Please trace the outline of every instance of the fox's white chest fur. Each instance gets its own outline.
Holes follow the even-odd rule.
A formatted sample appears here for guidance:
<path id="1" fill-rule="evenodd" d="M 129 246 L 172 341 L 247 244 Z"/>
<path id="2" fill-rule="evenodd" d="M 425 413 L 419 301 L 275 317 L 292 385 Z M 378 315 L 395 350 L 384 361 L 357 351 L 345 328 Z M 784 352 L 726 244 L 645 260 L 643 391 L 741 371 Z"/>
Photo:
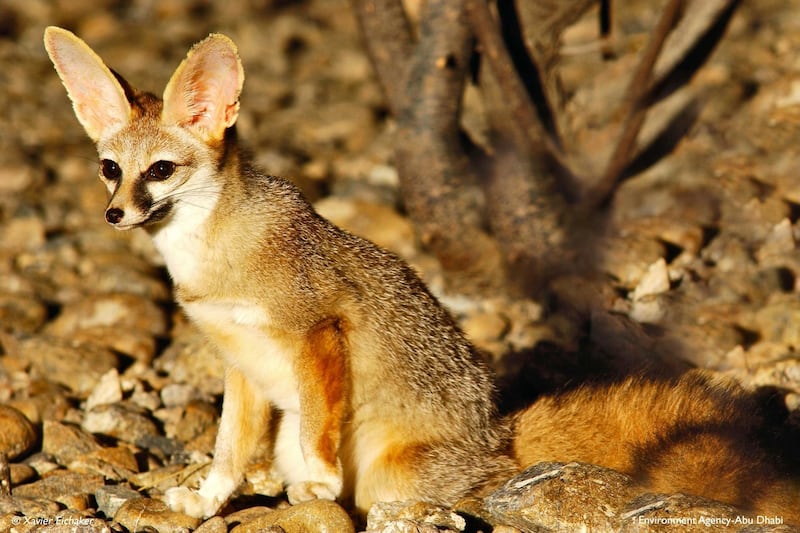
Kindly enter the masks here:
<path id="1" fill-rule="evenodd" d="M 183 192 L 179 189 L 177 193 L 178 199 L 171 216 L 153 235 L 153 242 L 160 253 L 174 282 L 179 285 L 194 285 L 198 279 L 202 277 L 205 265 L 208 259 L 206 255 L 209 248 L 207 225 L 219 201 L 221 187 L 213 183 L 211 178 L 198 173 L 182 186 L 187 192 Z M 192 190 L 203 188 L 203 194 L 193 194 Z"/>
<path id="2" fill-rule="evenodd" d="M 218 347 L 227 364 L 239 368 L 270 403 L 285 411 L 298 412 L 299 404 L 296 382 L 291 365 L 291 348 L 271 335 L 272 328 L 268 311 L 262 306 L 251 301 L 220 300 L 209 297 L 202 297 L 188 302 L 181 302 L 184 310 L 194 323 L 207 333 Z M 228 256 L 225 242 L 210 242 L 208 226 L 219 198 L 219 192 L 210 183 L 192 184 L 194 180 L 207 181 L 197 175 L 183 186 L 189 190 L 202 186 L 206 192 L 190 203 L 179 201 L 168 220 L 153 236 L 155 245 L 163 257 L 171 277 L 178 286 L 203 287 L 213 275 L 208 272 L 209 265 L 218 264 L 220 255 Z"/>
<path id="3" fill-rule="evenodd" d="M 264 396 L 264 398 L 283 411 L 299 412 L 299 399 L 296 380 L 291 364 L 293 354 L 290 347 L 270 334 L 271 327 L 268 314 L 261 306 L 242 302 L 220 301 L 204 301 L 186 302 L 183 307 L 192 320 L 206 332 L 210 332 L 227 364 L 238 368 Z M 214 331 L 219 331 L 220 335 L 214 335 Z"/>

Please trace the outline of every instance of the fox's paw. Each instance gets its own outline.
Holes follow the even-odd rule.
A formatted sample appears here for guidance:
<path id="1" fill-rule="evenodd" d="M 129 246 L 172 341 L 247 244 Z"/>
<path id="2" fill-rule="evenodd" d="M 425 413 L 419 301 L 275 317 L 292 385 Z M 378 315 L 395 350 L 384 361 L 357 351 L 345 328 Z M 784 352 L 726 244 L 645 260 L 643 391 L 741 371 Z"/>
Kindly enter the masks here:
<path id="1" fill-rule="evenodd" d="M 224 502 L 218 498 L 214 497 L 209 498 L 202 495 L 198 492 L 185 487 L 175 487 L 167 490 L 165 494 L 165 501 L 172 511 L 179 512 L 197 518 L 208 518 L 215 515 Z"/>
<path id="2" fill-rule="evenodd" d="M 286 491 L 289 502 L 293 505 L 299 503 L 316 499 L 335 500 L 339 492 L 328 484 L 322 482 L 306 481 L 291 484 L 287 487 Z"/>

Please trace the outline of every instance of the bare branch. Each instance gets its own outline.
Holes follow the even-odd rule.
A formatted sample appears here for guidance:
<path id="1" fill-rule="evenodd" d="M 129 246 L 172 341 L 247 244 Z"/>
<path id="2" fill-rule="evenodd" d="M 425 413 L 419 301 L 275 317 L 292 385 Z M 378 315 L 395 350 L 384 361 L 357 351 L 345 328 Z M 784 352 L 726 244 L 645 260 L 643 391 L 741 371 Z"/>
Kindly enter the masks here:
<path id="1" fill-rule="evenodd" d="M 604 171 L 598 181 L 586 195 L 584 201 L 591 206 L 598 206 L 606 203 L 618 183 L 618 179 L 629 163 L 635 150 L 637 138 L 646 117 L 648 106 L 645 98 L 650 90 L 653 68 L 668 36 L 680 18 L 685 0 L 670 0 L 653 32 L 627 88 L 622 108 L 625 119 L 620 137 Z"/>
<path id="2" fill-rule="evenodd" d="M 354 0 L 356 12 L 367 49 L 378 79 L 386 97 L 390 109 L 396 117 L 402 105 L 402 101 L 405 94 L 405 72 L 413 51 L 412 35 L 410 25 L 400 0 Z"/>
<path id="3" fill-rule="evenodd" d="M 505 103 L 513 119 L 509 124 L 509 128 L 517 128 L 525 138 L 526 145 L 517 146 L 520 153 L 545 154 L 564 170 L 569 169 L 557 138 L 553 138 L 545 130 L 532 103 L 498 31 L 497 24 L 484 0 L 466 0 L 469 19 L 479 41 L 483 52 L 501 89 Z M 573 183 L 567 183 L 565 188 L 570 192 L 574 189 Z M 566 171 L 563 175 L 570 175 Z"/>

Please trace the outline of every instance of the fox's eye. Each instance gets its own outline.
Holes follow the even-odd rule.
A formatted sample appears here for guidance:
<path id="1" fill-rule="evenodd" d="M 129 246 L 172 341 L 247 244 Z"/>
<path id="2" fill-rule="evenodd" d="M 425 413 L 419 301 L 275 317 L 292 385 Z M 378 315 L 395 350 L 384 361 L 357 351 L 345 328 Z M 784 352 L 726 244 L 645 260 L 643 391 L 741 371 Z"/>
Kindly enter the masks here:
<path id="1" fill-rule="evenodd" d="M 117 163 L 111 160 L 107 159 L 103 159 L 101 162 L 101 172 L 104 177 L 109 180 L 117 180 L 121 177 L 122 171 Z"/>
<path id="2" fill-rule="evenodd" d="M 156 181 L 162 181 L 167 179 L 175 172 L 176 164 L 170 161 L 160 160 L 150 166 L 147 172 L 147 178 Z"/>

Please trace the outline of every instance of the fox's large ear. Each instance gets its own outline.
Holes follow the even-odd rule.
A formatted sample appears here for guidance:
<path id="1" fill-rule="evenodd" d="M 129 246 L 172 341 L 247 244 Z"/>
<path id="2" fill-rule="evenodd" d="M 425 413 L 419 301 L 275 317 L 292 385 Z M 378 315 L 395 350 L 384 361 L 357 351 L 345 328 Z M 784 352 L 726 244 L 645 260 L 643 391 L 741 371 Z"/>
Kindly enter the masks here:
<path id="1" fill-rule="evenodd" d="M 212 34 L 194 46 L 172 76 L 165 90 L 163 98 L 164 102 L 162 122 L 168 125 L 180 125 L 190 130 L 200 138 L 207 142 L 219 141 L 223 138 L 225 129 L 233 125 L 238 117 L 239 97 L 244 82 L 244 73 L 235 44 L 226 36 L 219 34 Z"/>
<path id="2" fill-rule="evenodd" d="M 122 127 L 127 124 L 131 116 L 131 108 L 123 88 L 112 72 L 86 43 L 67 30 L 52 26 L 45 29 L 44 44 L 48 54 L 73 104 L 75 114 L 91 139 L 96 142 L 106 133 Z"/>

